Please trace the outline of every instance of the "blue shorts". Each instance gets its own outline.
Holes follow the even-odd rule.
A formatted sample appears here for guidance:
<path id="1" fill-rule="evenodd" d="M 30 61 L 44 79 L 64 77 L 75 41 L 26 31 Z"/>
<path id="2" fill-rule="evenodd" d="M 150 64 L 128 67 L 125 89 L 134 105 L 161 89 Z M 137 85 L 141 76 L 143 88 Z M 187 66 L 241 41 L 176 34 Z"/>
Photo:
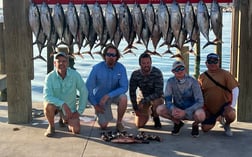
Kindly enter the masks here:
<path id="1" fill-rule="evenodd" d="M 214 125 L 216 123 L 216 119 L 221 115 L 223 115 L 224 109 L 225 107 L 229 105 L 229 102 L 228 102 L 224 104 L 219 111 L 215 114 L 210 114 L 209 112 L 210 115 L 201 123 L 204 125 Z"/>

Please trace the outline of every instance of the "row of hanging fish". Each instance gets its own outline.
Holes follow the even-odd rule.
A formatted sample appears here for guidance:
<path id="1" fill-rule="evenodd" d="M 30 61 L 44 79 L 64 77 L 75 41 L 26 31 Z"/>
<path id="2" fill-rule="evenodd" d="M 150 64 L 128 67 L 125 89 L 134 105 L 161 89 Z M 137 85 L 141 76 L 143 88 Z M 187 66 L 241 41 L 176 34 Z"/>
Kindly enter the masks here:
<path id="1" fill-rule="evenodd" d="M 77 43 L 79 52 L 73 54 L 79 54 L 77 55 L 88 54 L 93 58 L 93 54 L 101 54 L 102 49 L 109 43 L 113 43 L 117 48 L 124 37 L 127 44 L 123 51 L 123 54 L 132 53 L 134 54 L 133 49 L 137 49 L 135 45 L 140 44 L 144 45 L 147 52 L 160 56 L 167 54 L 173 54 L 169 48 L 174 47 L 180 50 L 185 43 L 190 43 L 190 52 L 194 53 L 193 48 L 195 43 L 199 42 L 200 32 L 203 35 L 207 42 L 203 47 L 213 44 L 221 43 L 222 17 L 221 9 L 217 1 L 213 0 L 209 12 L 207 7 L 203 0 L 199 1 L 196 8 L 188 1 L 182 10 L 179 4 L 174 0 L 169 6 L 161 0 L 156 9 L 152 3 L 148 3 L 143 10 L 137 2 L 130 8 L 123 1 L 117 8 L 109 1 L 103 8 L 97 1 L 92 5 L 88 5 L 84 3 L 80 5 L 79 10 L 71 1 L 65 10 L 60 3 L 55 4 L 52 9 L 44 2 L 40 5 L 30 3 L 29 14 L 29 22 L 36 41 L 33 43 L 38 45 L 39 55 L 35 58 L 40 58 L 46 61 L 41 54 L 43 48 L 51 44 L 54 50 L 60 45 L 65 45 L 69 48 Z M 167 46 L 167 51 L 161 53 L 157 52 L 158 46 Z M 211 41 L 209 38 L 209 32 L 212 30 L 216 38 Z M 150 51 L 148 47 L 150 41 L 152 41 L 154 50 Z M 81 48 L 89 46 L 89 51 L 85 52 L 81 52 Z M 100 52 L 92 52 L 92 49 L 100 46 Z"/>

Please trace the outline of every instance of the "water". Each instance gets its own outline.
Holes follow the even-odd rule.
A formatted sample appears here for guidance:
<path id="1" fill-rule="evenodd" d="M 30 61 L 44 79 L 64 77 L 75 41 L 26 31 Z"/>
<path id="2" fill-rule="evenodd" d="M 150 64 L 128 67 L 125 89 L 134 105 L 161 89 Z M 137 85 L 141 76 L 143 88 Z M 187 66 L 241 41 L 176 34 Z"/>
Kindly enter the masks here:
<path id="1" fill-rule="evenodd" d="M 223 13 L 223 27 L 222 38 L 223 42 L 222 47 L 222 68 L 226 70 L 230 70 L 230 63 L 231 41 L 231 29 L 232 13 Z M 34 60 L 34 80 L 32 80 L 32 101 L 43 101 L 42 94 L 43 89 L 44 79 L 47 73 L 47 63 L 41 60 L 37 59 L 38 60 Z M 75 60 L 75 64 L 74 66 L 81 75 L 85 82 L 91 70 L 93 65 L 103 60 L 100 55 L 94 55 L 94 60 L 88 55 L 84 53 L 84 59 L 77 56 Z M 138 59 L 139 55 L 145 50 L 145 47 L 137 44 L 136 46 L 139 50 L 133 50 L 136 55 L 130 54 L 126 54 L 118 61 L 124 64 L 127 70 L 127 74 L 129 79 L 133 70 L 139 68 Z M 164 77 L 165 83 L 168 78 L 172 76 L 171 68 L 172 64 L 176 59 L 170 58 L 170 53 L 162 57 L 156 56 L 152 56 L 153 66 L 158 67 L 162 72 Z M 204 49 L 201 49 L 200 73 L 206 70 L 205 62 L 206 56 L 209 53 L 214 52 L 214 46 L 210 45 Z M 195 56 L 191 54 L 189 56 L 189 72 L 192 76 L 194 73 Z M 121 41 L 119 49 L 121 52 L 126 46 L 126 41 Z M 201 34 L 201 48 L 207 41 Z M 163 53 L 167 47 L 156 48 L 158 52 Z M 38 54 L 37 46 L 34 46 L 34 57 Z M 210 33 L 210 40 L 213 40 L 215 38 L 211 30 Z M 150 40 L 149 45 L 149 49 L 153 51 L 152 43 Z M 42 55 L 46 58 L 46 49 L 43 49 Z M 177 51 L 174 47 L 170 50 L 174 53 Z M 89 49 L 88 47 L 81 49 L 82 52 Z M 162 43 L 162 39 L 161 39 L 159 43 Z M 74 47 L 75 50 L 78 47 Z M 99 48 L 95 49 L 99 51 Z"/>

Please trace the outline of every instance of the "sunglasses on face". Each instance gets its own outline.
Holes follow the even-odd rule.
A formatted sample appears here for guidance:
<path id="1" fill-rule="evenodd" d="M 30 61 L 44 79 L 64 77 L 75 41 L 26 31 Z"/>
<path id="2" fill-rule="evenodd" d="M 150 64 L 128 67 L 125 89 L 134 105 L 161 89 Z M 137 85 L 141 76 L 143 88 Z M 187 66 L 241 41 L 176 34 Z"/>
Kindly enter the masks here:
<path id="1" fill-rule="evenodd" d="M 107 52 L 106 55 L 108 57 L 116 57 L 117 55 L 116 54 Z"/>
<path id="2" fill-rule="evenodd" d="M 185 67 L 184 66 L 180 66 L 176 68 L 172 71 L 177 72 L 185 70 Z"/>
<path id="3" fill-rule="evenodd" d="M 218 62 L 218 60 L 207 60 L 207 63 L 210 64 L 217 64 Z"/>

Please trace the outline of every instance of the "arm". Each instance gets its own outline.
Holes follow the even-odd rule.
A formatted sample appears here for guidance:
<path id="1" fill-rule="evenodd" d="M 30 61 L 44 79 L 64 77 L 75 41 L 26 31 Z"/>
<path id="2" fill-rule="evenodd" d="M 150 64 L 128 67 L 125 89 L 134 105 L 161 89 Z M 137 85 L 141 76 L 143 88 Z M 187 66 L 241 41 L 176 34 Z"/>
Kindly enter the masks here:
<path id="1" fill-rule="evenodd" d="M 136 94 L 137 84 L 136 76 L 136 72 L 133 72 L 130 79 L 129 90 L 130 99 L 134 110 L 137 110 L 138 109 L 137 104 L 137 98 Z"/>
<path id="2" fill-rule="evenodd" d="M 168 80 L 167 83 L 165 90 L 165 93 L 164 94 L 166 107 L 170 110 L 172 110 L 174 108 L 174 104 L 172 102 L 172 82 L 171 84 L 170 80 Z"/>
<path id="3" fill-rule="evenodd" d="M 82 114 L 85 109 L 87 104 L 88 92 L 86 85 L 80 75 L 78 75 L 77 82 L 77 88 L 79 92 L 80 96 L 79 100 L 78 113 L 81 114 Z"/>
<path id="4" fill-rule="evenodd" d="M 96 85 L 96 72 L 95 68 L 93 68 L 89 75 L 89 77 L 87 79 L 86 84 L 88 92 L 88 99 L 92 105 L 94 105 L 98 104 L 98 103 L 95 98 L 93 91 L 95 89 Z"/>
<path id="5" fill-rule="evenodd" d="M 240 88 L 236 87 L 232 89 L 232 100 L 231 107 L 234 108 L 236 107 L 236 103 L 238 98 L 239 93 L 239 89 Z"/>
<path id="6" fill-rule="evenodd" d="M 196 110 L 202 107 L 203 107 L 204 103 L 204 101 L 201 89 L 199 83 L 195 80 L 193 80 L 192 86 L 192 90 L 195 103 L 190 107 L 184 110 L 188 113 L 192 113 Z"/>

